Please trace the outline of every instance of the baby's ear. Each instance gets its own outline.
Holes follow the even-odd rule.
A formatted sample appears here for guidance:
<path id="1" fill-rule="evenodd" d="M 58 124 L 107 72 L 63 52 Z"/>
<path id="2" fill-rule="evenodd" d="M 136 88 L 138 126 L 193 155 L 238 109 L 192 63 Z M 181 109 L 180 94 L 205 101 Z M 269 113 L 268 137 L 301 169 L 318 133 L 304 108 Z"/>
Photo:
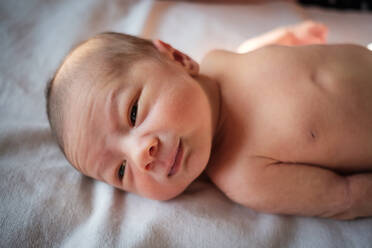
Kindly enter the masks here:
<path id="1" fill-rule="evenodd" d="M 198 63 L 185 54 L 172 47 L 172 46 L 160 40 L 153 40 L 153 43 L 157 50 L 166 56 L 170 59 L 179 63 L 191 76 L 195 76 L 198 75 L 199 71 L 199 67 Z"/>

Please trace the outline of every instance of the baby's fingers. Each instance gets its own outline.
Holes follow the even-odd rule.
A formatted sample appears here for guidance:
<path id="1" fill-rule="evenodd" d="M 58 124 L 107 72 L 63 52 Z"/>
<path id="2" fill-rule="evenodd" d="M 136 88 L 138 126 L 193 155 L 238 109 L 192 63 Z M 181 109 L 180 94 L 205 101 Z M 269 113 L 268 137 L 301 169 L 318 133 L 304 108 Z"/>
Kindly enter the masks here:
<path id="1" fill-rule="evenodd" d="M 298 39 L 302 41 L 303 44 L 314 44 L 325 43 L 327 38 L 328 33 L 328 29 L 327 26 L 321 23 L 316 22 L 312 21 L 306 21 L 302 23 L 301 23 L 290 28 L 290 30 Z"/>

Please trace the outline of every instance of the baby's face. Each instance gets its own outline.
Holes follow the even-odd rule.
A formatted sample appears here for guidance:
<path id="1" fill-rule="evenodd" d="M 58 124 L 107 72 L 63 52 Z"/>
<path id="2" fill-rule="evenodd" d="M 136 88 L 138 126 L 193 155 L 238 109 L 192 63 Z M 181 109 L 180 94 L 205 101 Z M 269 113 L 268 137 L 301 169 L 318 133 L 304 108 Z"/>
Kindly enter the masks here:
<path id="1" fill-rule="evenodd" d="M 72 102 L 66 125 L 68 131 L 66 137 L 66 154 L 71 163 L 84 174 L 107 183 L 121 189 L 154 199 L 163 200 L 169 199 L 179 194 L 195 179 L 199 176 L 206 167 L 210 154 L 212 139 L 212 130 L 211 109 L 206 95 L 198 83 L 177 65 L 165 65 L 149 60 L 138 62 L 131 70 L 128 78 L 120 77 L 107 84 L 94 84 L 87 86 L 79 86 L 72 94 Z M 111 79 L 97 79 L 106 81 Z"/>

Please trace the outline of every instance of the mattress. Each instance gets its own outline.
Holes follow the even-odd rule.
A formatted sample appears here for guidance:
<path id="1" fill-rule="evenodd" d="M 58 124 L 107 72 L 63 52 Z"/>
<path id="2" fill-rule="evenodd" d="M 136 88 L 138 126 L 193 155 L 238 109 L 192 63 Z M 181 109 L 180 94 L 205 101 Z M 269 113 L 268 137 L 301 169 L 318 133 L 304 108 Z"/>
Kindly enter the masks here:
<path id="1" fill-rule="evenodd" d="M 75 44 L 99 32 L 108 31 L 122 32 L 147 38 L 160 38 L 199 61 L 207 51 L 217 48 L 235 50 L 243 41 L 282 25 L 291 25 L 306 19 L 321 21 L 330 27 L 329 41 L 337 43 L 357 43 L 365 46 L 372 42 L 372 12 L 361 12 L 326 10 L 312 7 L 305 9 L 295 3 L 279 2 L 260 4 L 232 4 L 171 1 L 153 1 L 115 0 L 111 1 L 89 0 L 74 1 L 21 0 L 17 1 L 0 1 L 0 46 L 1 50 L 0 69 L 0 247 L 372 247 L 372 218 L 347 221 L 260 213 L 232 202 L 207 180 L 201 178 L 192 183 L 183 194 L 176 198 L 165 202 L 146 199 L 133 194 L 120 191 L 103 183 L 85 177 L 72 168 L 59 150 L 51 135 L 45 112 L 44 87 L 65 55 Z"/>

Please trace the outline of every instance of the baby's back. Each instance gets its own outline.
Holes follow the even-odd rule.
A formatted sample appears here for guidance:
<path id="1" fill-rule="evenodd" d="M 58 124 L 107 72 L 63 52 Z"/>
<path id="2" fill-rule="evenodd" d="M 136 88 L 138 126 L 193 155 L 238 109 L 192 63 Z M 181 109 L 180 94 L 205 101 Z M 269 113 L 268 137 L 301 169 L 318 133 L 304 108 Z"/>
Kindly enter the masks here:
<path id="1" fill-rule="evenodd" d="M 372 53 L 366 49 L 355 45 L 318 45 L 314 46 L 293 47 L 271 46 L 241 55 L 223 52 L 210 53 L 210 59 L 217 61 L 206 71 L 220 81 L 225 113 L 224 134 L 212 160 L 235 163 L 248 162 L 252 159 L 260 158 L 287 163 L 307 164 L 343 172 L 372 171 Z"/>

